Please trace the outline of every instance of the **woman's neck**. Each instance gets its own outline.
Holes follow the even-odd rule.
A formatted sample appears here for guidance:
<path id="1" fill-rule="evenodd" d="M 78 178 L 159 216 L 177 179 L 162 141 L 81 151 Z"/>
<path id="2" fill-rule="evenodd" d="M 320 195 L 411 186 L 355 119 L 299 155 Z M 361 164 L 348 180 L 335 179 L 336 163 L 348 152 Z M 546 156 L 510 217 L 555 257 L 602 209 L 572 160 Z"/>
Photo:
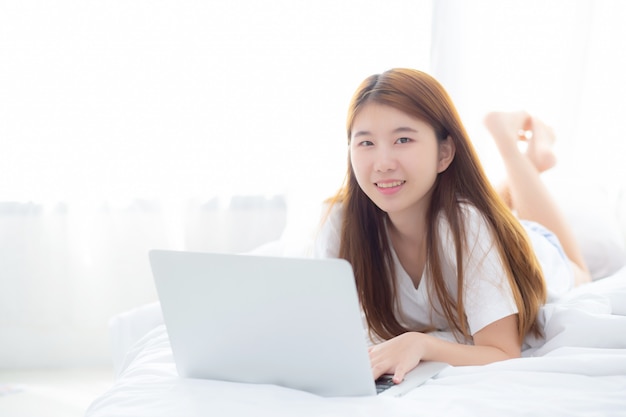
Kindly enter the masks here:
<path id="1" fill-rule="evenodd" d="M 389 215 L 389 230 L 392 236 L 394 243 L 406 244 L 412 246 L 418 244 L 422 244 L 425 236 L 426 228 L 426 219 L 425 213 L 412 213 L 408 215 Z"/>
<path id="2" fill-rule="evenodd" d="M 426 263 L 426 236 L 425 217 L 421 218 L 414 216 L 402 218 L 390 218 L 390 223 L 388 227 L 388 231 L 391 242 L 397 257 L 404 270 L 410 277 L 415 288 L 418 288 Z"/>

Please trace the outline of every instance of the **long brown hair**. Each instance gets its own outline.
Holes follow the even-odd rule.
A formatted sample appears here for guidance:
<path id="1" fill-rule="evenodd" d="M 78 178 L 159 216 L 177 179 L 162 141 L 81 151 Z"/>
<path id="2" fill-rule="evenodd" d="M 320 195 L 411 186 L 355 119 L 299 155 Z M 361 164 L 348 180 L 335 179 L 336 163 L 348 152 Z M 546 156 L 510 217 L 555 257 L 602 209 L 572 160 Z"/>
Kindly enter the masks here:
<path id="1" fill-rule="evenodd" d="M 489 224 L 513 293 L 518 310 L 518 334 L 521 341 L 527 333 L 542 334 L 535 320 L 540 307 L 546 300 L 546 289 L 541 269 L 523 228 L 490 184 L 453 103 L 444 88 L 431 76 L 423 72 L 410 69 L 393 69 L 383 73 L 370 76 L 361 83 L 351 100 L 347 120 L 347 134 L 349 143 L 354 119 L 365 103 L 373 102 L 393 107 L 432 126 L 439 142 L 449 137 L 455 142 L 455 157 L 447 169 L 439 174 L 433 188 L 430 206 L 427 212 L 427 270 L 431 279 L 431 299 L 436 296 L 451 330 L 466 337 L 470 337 L 464 310 L 463 290 L 464 282 L 464 253 L 467 253 L 465 227 L 459 202 L 464 200 L 477 208 Z M 353 267 L 357 288 L 370 330 L 383 339 L 388 339 L 410 330 L 427 330 L 404 328 L 394 314 L 396 295 L 393 261 L 385 224 L 387 214 L 378 208 L 360 188 L 348 157 L 348 171 L 343 187 L 331 201 L 342 204 L 344 210 L 339 256 L 349 261 Z M 445 284 L 441 267 L 440 238 L 437 225 L 439 216 L 445 216 L 450 226 L 456 250 L 457 272 L 457 298 L 456 302 Z"/>

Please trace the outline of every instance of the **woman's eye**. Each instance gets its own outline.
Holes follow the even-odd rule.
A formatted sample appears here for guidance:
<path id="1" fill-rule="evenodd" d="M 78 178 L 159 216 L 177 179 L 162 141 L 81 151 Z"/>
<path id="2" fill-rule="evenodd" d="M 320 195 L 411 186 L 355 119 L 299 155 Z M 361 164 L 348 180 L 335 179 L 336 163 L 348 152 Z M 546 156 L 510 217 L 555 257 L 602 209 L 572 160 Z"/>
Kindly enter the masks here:
<path id="1" fill-rule="evenodd" d="M 401 143 L 401 144 L 405 143 L 409 143 L 411 140 L 411 139 L 406 137 L 402 137 L 402 138 L 397 139 L 396 143 Z"/>
<path id="2" fill-rule="evenodd" d="M 373 144 L 373 142 L 365 140 L 365 141 L 360 142 L 359 145 L 362 146 L 372 146 Z"/>

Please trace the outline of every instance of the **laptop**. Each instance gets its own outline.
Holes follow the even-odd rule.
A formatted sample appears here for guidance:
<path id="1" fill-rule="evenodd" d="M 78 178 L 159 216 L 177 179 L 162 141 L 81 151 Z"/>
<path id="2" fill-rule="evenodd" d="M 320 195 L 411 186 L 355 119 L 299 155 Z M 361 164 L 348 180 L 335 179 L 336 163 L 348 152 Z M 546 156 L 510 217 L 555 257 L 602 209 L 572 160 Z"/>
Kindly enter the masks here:
<path id="1" fill-rule="evenodd" d="M 433 377 L 449 365 L 437 362 L 422 362 L 399 384 L 393 384 L 388 377 L 375 382 L 372 375 L 352 268 L 346 260 L 273 257 L 243 254 L 229 254 L 158 250 L 151 250 L 149 258 L 177 370 L 181 377 L 261 384 L 272 384 L 330 397 L 345 396 L 402 395 Z"/>

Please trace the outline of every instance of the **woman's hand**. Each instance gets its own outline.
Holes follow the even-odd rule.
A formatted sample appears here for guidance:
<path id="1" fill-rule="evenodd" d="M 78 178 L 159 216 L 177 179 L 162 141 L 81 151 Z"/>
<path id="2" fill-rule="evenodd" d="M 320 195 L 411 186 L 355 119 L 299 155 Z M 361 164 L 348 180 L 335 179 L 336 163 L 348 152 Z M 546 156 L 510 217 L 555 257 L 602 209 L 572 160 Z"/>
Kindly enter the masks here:
<path id="1" fill-rule="evenodd" d="M 473 335 L 473 344 L 462 344 L 441 339 L 432 335 L 416 332 L 407 332 L 377 345 L 370 347 L 369 353 L 374 379 L 384 374 L 393 374 L 393 383 L 401 383 L 406 374 L 418 365 L 422 360 L 446 362 L 454 366 L 475 365 L 481 365 L 508 359 L 519 358 L 521 354 L 521 343 L 518 338 L 517 331 L 517 315 L 514 314 L 493 322 Z"/>
<path id="2" fill-rule="evenodd" d="M 384 374 L 393 374 L 393 382 L 397 384 L 403 381 L 405 375 L 417 366 L 424 356 L 428 339 L 428 336 L 417 332 L 407 332 L 384 342 L 369 348 L 369 355 L 373 373 L 375 379 Z"/>

